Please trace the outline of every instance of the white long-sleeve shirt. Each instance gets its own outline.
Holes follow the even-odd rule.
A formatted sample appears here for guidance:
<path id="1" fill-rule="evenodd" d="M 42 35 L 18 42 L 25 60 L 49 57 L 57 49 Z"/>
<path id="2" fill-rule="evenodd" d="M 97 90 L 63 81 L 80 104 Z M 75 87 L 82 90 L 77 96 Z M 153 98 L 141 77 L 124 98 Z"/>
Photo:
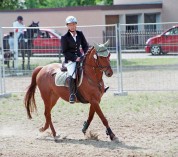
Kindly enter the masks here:
<path id="1" fill-rule="evenodd" d="M 16 27 L 14 29 L 14 33 L 16 33 L 17 39 L 19 38 L 20 34 L 23 34 L 24 30 L 24 28 L 25 26 L 17 21 L 16 21 L 14 22 L 13 23 L 13 27 Z"/>

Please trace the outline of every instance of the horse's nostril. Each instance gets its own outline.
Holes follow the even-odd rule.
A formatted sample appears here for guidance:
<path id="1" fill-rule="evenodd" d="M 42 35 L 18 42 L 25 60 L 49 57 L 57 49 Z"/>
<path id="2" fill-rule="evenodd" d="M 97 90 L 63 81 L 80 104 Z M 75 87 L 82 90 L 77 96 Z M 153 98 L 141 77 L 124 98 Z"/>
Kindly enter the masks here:
<path id="1" fill-rule="evenodd" d="M 111 73 L 108 73 L 107 76 L 110 77 L 111 75 Z"/>
<path id="2" fill-rule="evenodd" d="M 109 70 L 105 72 L 105 74 L 107 77 L 111 77 L 113 73 L 113 72 Z"/>

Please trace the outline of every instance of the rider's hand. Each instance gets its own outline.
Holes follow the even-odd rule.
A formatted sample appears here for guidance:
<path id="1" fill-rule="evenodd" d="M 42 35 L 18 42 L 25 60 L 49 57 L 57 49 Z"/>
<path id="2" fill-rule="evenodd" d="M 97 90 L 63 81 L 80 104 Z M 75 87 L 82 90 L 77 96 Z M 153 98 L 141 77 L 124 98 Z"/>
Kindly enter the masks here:
<path id="1" fill-rule="evenodd" d="M 76 62 L 79 62 L 80 61 L 80 57 L 77 57 Z"/>

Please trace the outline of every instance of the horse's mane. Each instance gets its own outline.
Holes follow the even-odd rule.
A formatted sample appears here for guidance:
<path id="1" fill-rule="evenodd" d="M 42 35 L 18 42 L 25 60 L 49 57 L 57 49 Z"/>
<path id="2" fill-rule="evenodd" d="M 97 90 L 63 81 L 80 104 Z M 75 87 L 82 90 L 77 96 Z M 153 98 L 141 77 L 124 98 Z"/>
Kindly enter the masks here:
<path id="1" fill-rule="evenodd" d="M 90 55 L 90 53 L 94 48 L 94 46 L 93 46 L 89 48 L 85 55 L 86 57 L 89 53 Z"/>

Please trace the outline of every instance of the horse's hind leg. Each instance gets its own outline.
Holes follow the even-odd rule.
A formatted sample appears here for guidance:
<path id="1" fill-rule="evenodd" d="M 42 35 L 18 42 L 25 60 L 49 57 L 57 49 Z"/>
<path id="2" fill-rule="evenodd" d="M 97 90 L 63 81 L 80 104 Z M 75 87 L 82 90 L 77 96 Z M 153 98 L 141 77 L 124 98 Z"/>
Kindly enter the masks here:
<path id="1" fill-rule="evenodd" d="M 58 97 L 53 94 L 52 94 L 47 97 L 43 98 L 45 107 L 45 111 L 44 113 L 46 120 L 44 127 L 40 128 L 40 131 L 43 132 L 47 129 L 50 127 L 48 126 L 50 126 L 52 133 L 54 137 L 56 136 L 56 132 L 53 125 L 51 117 L 51 111 L 53 107 L 56 103 L 58 99 Z"/>

